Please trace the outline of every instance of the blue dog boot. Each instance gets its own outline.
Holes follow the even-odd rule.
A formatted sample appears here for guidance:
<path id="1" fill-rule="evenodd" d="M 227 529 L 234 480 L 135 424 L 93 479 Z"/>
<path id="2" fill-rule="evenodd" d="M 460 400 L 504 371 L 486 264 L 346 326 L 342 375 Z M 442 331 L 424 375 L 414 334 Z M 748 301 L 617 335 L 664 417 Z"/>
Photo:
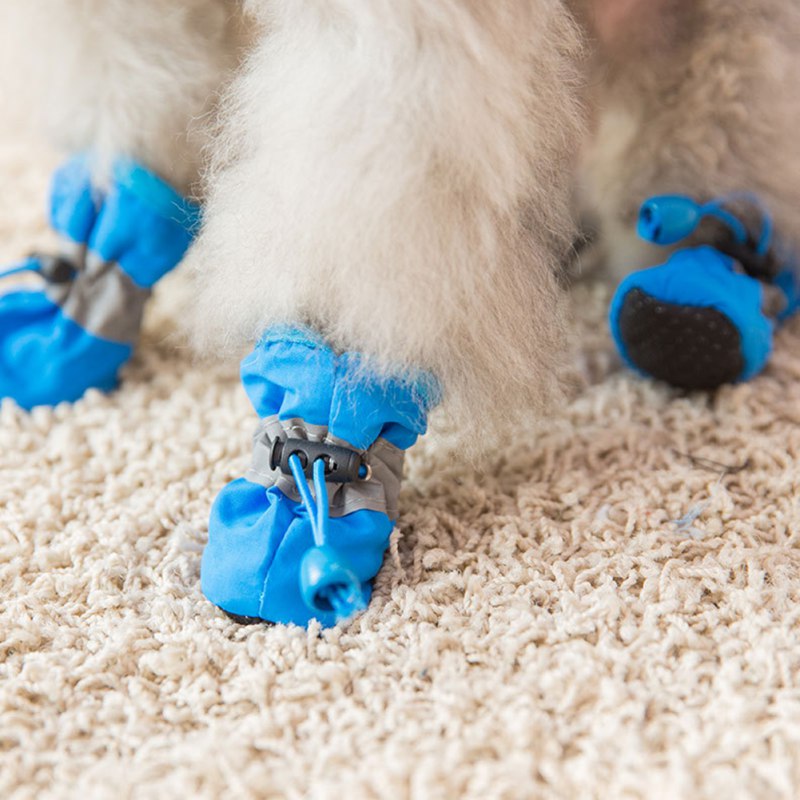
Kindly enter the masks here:
<path id="1" fill-rule="evenodd" d="M 366 607 L 396 519 L 404 453 L 426 429 L 428 410 L 438 401 L 435 381 L 425 374 L 391 378 L 374 376 L 362 357 L 352 353 L 335 353 L 322 339 L 305 330 L 278 328 L 270 330 L 242 363 L 243 386 L 262 421 L 254 440 L 253 464 L 245 476 L 223 488 L 211 511 L 208 542 L 202 558 L 201 579 L 204 596 L 237 620 L 261 620 L 305 626 L 314 618 L 327 627 L 346 619 Z"/>
<path id="2" fill-rule="evenodd" d="M 50 215 L 52 227 L 62 236 L 63 248 L 59 256 L 35 255 L 0 277 L 28 271 L 37 273 L 45 280 L 43 289 L 19 290 L 0 296 L 0 397 L 11 397 L 24 408 L 78 400 L 90 387 L 109 392 L 117 385 L 119 369 L 130 359 L 139 333 L 144 307 L 154 284 L 183 258 L 199 220 L 199 210 L 156 176 L 131 161 L 117 161 L 108 190 L 101 192 L 92 186 L 89 160 L 81 155 L 68 161 L 53 177 Z"/>
<path id="3" fill-rule="evenodd" d="M 673 196 L 652 198 L 642 206 L 638 231 L 647 241 L 670 246 L 694 232 L 704 217 L 712 216 L 727 227 L 729 235 L 715 245 L 679 249 L 662 265 L 630 274 L 619 287 L 612 302 L 609 316 L 612 334 L 623 360 L 636 371 L 685 389 L 712 390 L 723 384 L 748 380 L 760 372 L 769 360 L 775 327 L 797 310 L 800 286 L 795 270 L 782 265 L 771 245 L 771 225 L 765 216 L 759 242 L 750 236 L 744 224 L 719 201 L 701 206 L 688 198 Z"/>
<path id="4" fill-rule="evenodd" d="M 760 281 L 734 271 L 734 260 L 707 246 L 677 251 L 664 265 L 630 274 L 620 286 L 612 303 L 610 317 L 613 336 L 625 363 L 641 373 L 685 389 L 714 389 L 721 385 L 749 379 L 763 368 L 770 356 L 775 322 L 764 313 L 763 287 Z"/>

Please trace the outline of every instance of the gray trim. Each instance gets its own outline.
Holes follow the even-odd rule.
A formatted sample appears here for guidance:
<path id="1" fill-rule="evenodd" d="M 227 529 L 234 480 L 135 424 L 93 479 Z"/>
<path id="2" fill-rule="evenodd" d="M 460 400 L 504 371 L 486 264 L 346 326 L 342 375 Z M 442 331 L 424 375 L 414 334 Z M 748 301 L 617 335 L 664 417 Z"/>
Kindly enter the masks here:
<path id="1" fill-rule="evenodd" d="M 136 342 L 141 327 L 145 304 L 151 293 L 149 289 L 139 287 L 116 263 L 103 261 L 95 253 L 88 253 L 84 251 L 77 258 L 71 253 L 71 258 L 78 264 L 76 277 L 70 282 L 62 284 L 47 283 L 44 291 L 50 300 L 60 306 L 64 315 L 95 336 L 118 343 L 132 344 Z"/>
<path id="2" fill-rule="evenodd" d="M 371 476 L 368 480 L 344 484 L 328 482 L 330 517 L 341 517 L 359 510 L 370 510 L 385 513 L 393 520 L 398 517 L 398 503 L 405 452 L 380 437 L 365 453 L 366 460 L 371 469 Z M 271 416 L 262 421 L 254 436 L 253 457 L 251 466 L 245 475 L 246 479 L 265 488 L 276 486 L 288 497 L 297 503 L 301 500 L 292 477 L 285 475 L 278 469 L 272 471 L 269 462 L 272 443 L 276 437 L 302 438 L 306 440 L 353 448 L 350 444 L 340 438 L 330 435 L 326 426 L 311 425 L 298 418 L 280 421 L 277 416 Z"/>

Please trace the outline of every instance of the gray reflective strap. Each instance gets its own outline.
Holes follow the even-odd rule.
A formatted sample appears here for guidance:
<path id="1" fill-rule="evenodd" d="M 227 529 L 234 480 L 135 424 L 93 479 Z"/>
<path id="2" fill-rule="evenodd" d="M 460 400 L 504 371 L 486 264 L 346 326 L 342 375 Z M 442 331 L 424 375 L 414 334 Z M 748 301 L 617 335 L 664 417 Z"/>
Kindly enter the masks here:
<path id="1" fill-rule="evenodd" d="M 128 275 L 114 262 L 105 262 L 94 253 L 84 253 L 82 258 L 75 258 L 77 273 L 72 281 L 65 283 L 47 283 L 45 293 L 50 300 L 60 306 L 64 315 L 90 333 L 102 339 L 125 344 L 134 344 L 140 331 L 145 304 L 151 292 L 136 285 Z"/>
<path id="2" fill-rule="evenodd" d="M 370 510 L 385 513 L 393 520 L 398 517 L 398 501 L 405 455 L 403 451 L 380 437 L 366 452 L 365 459 L 371 470 L 371 476 L 366 480 L 349 483 L 328 483 L 330 517 L 341 517 L 359 510 Z M 277 487 L 288 497 L 297 502 L 301 502 L 293 477 L 285 475 L 281 470 L 270 468 L 270 456 L 274 438 L 299 438 L 351 448 L 349 443 L 328 434 L 328 427 L 308 424 L 301 419 L 281 420 L 274 416 L 264 419 L 254 437 L 253 460 L 250 468 L 245 475 L 246 479 L 266 488 Z"/>

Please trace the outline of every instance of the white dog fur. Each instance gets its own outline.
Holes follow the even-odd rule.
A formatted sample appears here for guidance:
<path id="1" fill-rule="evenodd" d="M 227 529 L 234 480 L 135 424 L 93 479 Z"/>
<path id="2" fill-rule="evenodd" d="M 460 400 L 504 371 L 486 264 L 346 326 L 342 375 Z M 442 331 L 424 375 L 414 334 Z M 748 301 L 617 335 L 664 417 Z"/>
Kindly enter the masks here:
<path id="1" fill-rule="evenodd" d="M 338 346 L 367 352 L 384 368 L 427 367 L 441 379 L 453 412 L 468 432 L 522 407 L 539 407 L 558 390 L 554 376 L 565 330 L 558 276 L 574 237 L 573 189 L 580 168 L 583 199 L 600 215 L 602 256 L 624 268 L 652 264 L 652 257 L 629 237 L 636 207 L 650 193 L 677 190 L 704 196 L 741 188 L 761 192 L 789 237 L 800 198 L 800 162 L 794 142 L 800 119 L 796 92 L 800 6 L 785 0 L 297 0 L 116 0 L 7 0 L 2 23 L 3 97 L 37 99 L 34 120 L 65 150 L 93 149 L 104 163 L 120 153 L 134 156 L 180 187 L 204 195 L 204 227 L 190 257 L 196 275 L 198 338 L 207 349 L 233 351 L 276 321 L 305 322 L 319 329 Z"/>
<path id="2" fill-rule="evenodd" d="M 596 8 L 624 7 L 624 18 L 606 19 L 594 64 L 598 79 L 590 80 L 595 121 L 583 165 L 587 204 L 601 217 L 603 258 L 617 276 L 665 257 L 636 238 L 635 221 L 639 204 L 652 194 L 678 192 L 704 199 L 737 191 L 755 191 L 772 211 L 780 238 L 795 252 L 800 251 L 800 227 L 795 219 L 800 203 L 800 149 L 797 144 L 800 127 L 800 97 L 794 88 L 800 78 L 800 2 L 779 0 L 587 0 Z"/>

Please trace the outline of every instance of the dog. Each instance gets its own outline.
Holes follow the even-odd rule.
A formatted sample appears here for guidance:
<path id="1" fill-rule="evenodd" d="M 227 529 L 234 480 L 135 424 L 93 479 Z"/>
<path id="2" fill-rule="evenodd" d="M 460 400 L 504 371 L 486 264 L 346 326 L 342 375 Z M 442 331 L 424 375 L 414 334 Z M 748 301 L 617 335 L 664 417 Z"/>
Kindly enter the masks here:
<path id="1" fill-rule="evenodd" d="M 800 75 L 800 5 L 782 0 L 181 0 L 16 0 L 2 20 L 2 87 L 9 108 L 67 153 L 91 153 L 88 180 L 101 194 L 113 181 L 115 159 L 129 158 L 202 206 L 202 223 L 186 258 L 196 298 L 192 332 L 199 349 L 231 356 L 276 326 L 302 326 L 335 354 L 357 352 L 379 379 L 414 373 L 434 376 L 436 391 L 425 389 L 425 408 L 441 396 L 468 441 L 488 438 L 494 422 L 531 408 L 543 413 L 558 393 L 558 367 L 568 329 L 561 275 L 573 255 L 581 219 L 594 219 L 596 238 L 586 259 L 619 276 L 664 257 L 632 235 L 639 204 L 654 193 L 679 192 L 701 199 L 743 190 L 759 194 L 788 247 L 800 248 L 800 230 L 792 222 L 800 201 L 800 154 L 795 142 L 800 116 L 793 80 Z M 269 612 L 245 602 L 218 600 L 218 606 L 240 617 L 305 622 L 302 612 Z M 303 424 L 300 439 L 312 442 L 316 434 Z M 380 559 L 360 577 L 368 582 Z M 410 432 L 425 428 L 403 418 Z M 283 494 L 301 502 L 287 483 Z"/>

